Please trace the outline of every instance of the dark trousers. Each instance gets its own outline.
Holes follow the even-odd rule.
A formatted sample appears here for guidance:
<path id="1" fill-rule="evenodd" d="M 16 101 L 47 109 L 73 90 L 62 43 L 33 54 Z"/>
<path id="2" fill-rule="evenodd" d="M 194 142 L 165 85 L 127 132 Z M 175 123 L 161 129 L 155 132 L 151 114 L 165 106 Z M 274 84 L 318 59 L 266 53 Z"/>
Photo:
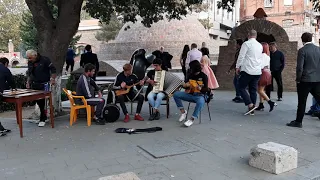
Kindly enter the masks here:
<path id="1" fill-rule="evenodd" d="M 240 97 L 241 95 L 239 89 L 238 85 L 239 87 L 238 83 L 239 79 L 239 75 L 235 74 L 233 81 L 234 86 L 236 91 L 236 97 Z"/>
<path id="2" fill-rule="evenodd" d="M 320 82 L 301 82 L 297 84 L 298 102 L 298 106 L 296 118 L 296 121 L 302 123 L 303 118 L 305 113 L 306 106 L 306 102 L 309 94 L 310 92 L 316 100 L 318 102 L 320 102 Z"/>
<path id="3" fill-rule="evenodd" d="M 126 102 L 130 99 L 128 98 L 132 99 L 134 98 L 136 94 L 134 93 L 130 93 L 126 95 L 123 95 L 117 96 L 117 99 L 119 102 L 123 112 L 125 115 L 128 114 L 128 113 L 125 103 Z M 140 94 L 136 97 L 135 101 L 136 99 L 138 102 L 136 113 L 139 114 L 140 114 L 144 100 L 144 96 Z"/>
<path id="4" fill-rule="evenodd" d="M 66 61 L 66 71 L 68 72 L 69 67 L 71 67 L 71 71 L 69 72 L 73 72 L 74 65 L 74 61 Z"/>
<path id="5" fill-rule="evenodd" d="M 40 111 L 40 121 L 44 122 L 47 118 L 47 116 L 45 112 L 45 99 L 39 99 L 41 100 L 37 100 L 36 102 L 39 107 Z M 32 89 L 37 90 L 44 90 L 44 83 L 32 83 L 31 86 Z"/>
<path id="6" fill-rule="evenodd" d="M 0 131 L 6 130 L 5 129 L 2 125 L 0 121 Z"/>
<path id="7" fill-rule="evenodd" d="M 186 69 L 184 65 L 182 67 L 182 71 L 184 75 L 185 79 L 186 77 Z"/>
<path id="8" fill-rule="evenodd" d="M 238 83 L 238 87 L 242 98 L 243 99 L 246 106 L 250 104 L 256 104 L 257 96 L 257 90 L 258 82 L 260 78 L 260 75 L 251 75 L 247 73 L 242 71 L 240 74 Z M 248 86 L 249 94 L 248 93 L 246 90 L 246 89 Z M 250 93 L 250 97 L 249 95 Z"/>
<path id="9" fill-rule="evenodd" d="M 277 94 L 278 98 L 282 98 L 283 90 L 282 73 L 282 71 L 273 71 L 272 73 L 271 71 L 272 77 L 271 85 L 267 86 L 266 89 L 266 93 L 269 98 L 271 98 L 271 90 L 272 92 L 274 88 L 273 83 L 273 79 L 275 79 L 277 84 Z"/>
<path id="10" fill-rule="evenodd" d="M 106 103 L 105 99 L 101 98 L 89 98 L 91 99 L 87 99 L 87 101 L 88 105 L 95 106 L 96 106 L 95 114 L 97 118 L 103 118 L 103 113 L 102 113 L 104 108 L 106 104 Z"/>

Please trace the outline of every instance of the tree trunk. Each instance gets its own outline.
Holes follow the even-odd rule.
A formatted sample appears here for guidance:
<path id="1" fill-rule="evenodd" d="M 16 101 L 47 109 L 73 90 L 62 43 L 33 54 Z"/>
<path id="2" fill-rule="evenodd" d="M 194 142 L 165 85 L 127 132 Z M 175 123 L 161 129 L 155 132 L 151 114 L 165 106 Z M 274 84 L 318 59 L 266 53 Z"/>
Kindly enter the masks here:
<path id="1" fill-rule="evenodd" d="M 25 0 L 33 16 L 39 39 L 39 47 L 38 52 L 42 55 L 49 57 L 55 67 L 56 67 L 57 71 L 56 85 L 52 87 L 53 103 L 54 105 L 55 115 L 59 114 L 62 110 L 61 101 L 61 77 L 67 51 L 70 41 L 77 31 L 80 21 L 80 14 L 83 0 L 70 0 L 66 1 L 58 0 L 57 3 L 59 10 L 58 18 L 54 19 L 48 6 L 47 1 L 41 0 Z"/>

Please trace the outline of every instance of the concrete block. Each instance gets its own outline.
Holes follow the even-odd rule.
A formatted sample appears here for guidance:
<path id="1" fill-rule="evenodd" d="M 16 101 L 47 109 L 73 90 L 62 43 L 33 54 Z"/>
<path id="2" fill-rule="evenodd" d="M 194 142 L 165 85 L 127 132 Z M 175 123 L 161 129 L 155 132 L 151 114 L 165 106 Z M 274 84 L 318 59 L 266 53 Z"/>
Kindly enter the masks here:
<path id="1" fill-rule="evenodd" d="M 249 160 L 249 165 L 262 170 L 275 174 L 279 174 L 297 168 L 298 160 L 298 154 L 297 150 L 292 147 L 272 142 L 267 142 L 269 143 L 260 144 L 255 147 L 251 149 L 251 156 Z"/>
<path id="2" fill-rule="evenodd" d="M 139 180 L 141 179 L 137 177 L 136 174 L 135 174 L 132 172 L 129 172 L 121 174 L 117 175 L 114 175 L 100 178 L 97 180 Z"/>

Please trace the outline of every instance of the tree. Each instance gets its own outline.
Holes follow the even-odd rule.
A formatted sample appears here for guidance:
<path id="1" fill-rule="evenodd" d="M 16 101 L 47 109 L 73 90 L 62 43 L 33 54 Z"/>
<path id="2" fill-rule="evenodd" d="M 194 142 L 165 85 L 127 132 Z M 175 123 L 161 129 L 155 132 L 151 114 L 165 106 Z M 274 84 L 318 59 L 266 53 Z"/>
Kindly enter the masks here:
<path id="1" fill-rule="evenodd" d="M 111 17 L 109 22 L 108 23 L 102 22 L 100 22 L 101 30 L 98 32 L 97 32 L 96 36 L 95 36 L 97 40 L 102 41 L 109 42 L 107 41 L 114 40 L 123 26 L 124 25 L 121 19 L 115 14 L 114 13 Z"/>
<path id="2" fill-rule="evenodd" d="M 34 23 L 37 30 L 38 44 L 40 53 L 50 58 L 56 67 L 58 72 L 57 81 L 57 85 L 53 94 L 60 94 L 61 90 L 60 86 L 61 82 L 61 74 L 66 54 L 65 52 L 70 42 L 77 31 L 80 21 L 80 16 L 82 7 L 84 0 L 56 0 L 52 1 L 56 5 L 57 9 L 51 9 L 48 0 L 25 0 L 33 16 Z M 137 22 L 137 16 L 140 16 L 143 20 L 141 21 L 145 26 L 150 27 L 152 23 L 162 20 L 165 16 L 169 19 L 181 19 L 182 16 L 187 14 L 192 5 L 201 4 L 203 0 L 115 0 L 87 0 L 84 9 L 94 18 L 97 18 L 104 22 L 109 22 L 112 14 L 116 12 L 123 17 L 124 22 Z M 60 111 L 60 99 L 59 97 L 54 100 L 56 110 Z M 58 12 L 56 17 L 53 12 L 56 10 Z"/>
<path id="3" fill-rule="evenodd" d="M 23 10 L 27 8 L 23 0 L 1 0 L 0 7 L 0 51 L 4 51 L 7 52 L 8 50 L 8 45 L 9 39 L 11 39 L 16 49 L 20 48 L 19 47 L 20 42 L 19 29 L 19 24 L 21 20 L 21 15 L 23 11 Z"/>

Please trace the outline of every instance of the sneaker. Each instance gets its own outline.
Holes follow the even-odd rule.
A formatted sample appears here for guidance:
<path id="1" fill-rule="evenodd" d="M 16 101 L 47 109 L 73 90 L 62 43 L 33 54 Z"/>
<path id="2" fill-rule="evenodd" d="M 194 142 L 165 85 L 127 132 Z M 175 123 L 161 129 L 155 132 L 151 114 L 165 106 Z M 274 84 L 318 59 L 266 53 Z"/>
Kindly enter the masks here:
<path id="1" fill-rule="evenodd" d="M 125 115 L 124 122 L 126 123 L 130 121 L 130 117 L 127 113 L 127 115 Z"/>
<path id="2" fill-rule="evenodd" d="M 258 111 L 264 111 L 264 107 L 263 103 L 259 103 L 258 109 L 257 107 L 256 110 Z"/>
<path id="3" fill-rule="evenodd" d="M 186 127 L 190 127 L 193 123 L 193 120 L 189 120 L 191 119 L 187 120 L 184 124 Z"/>
<path id="4" fill-rule="evenodd" d="M 1 132 L 0 133 L 0 137 L 6 136 L 8 134 Z"/>
<path id="5" fill-rule="evenodd" d="M 134 120 L 140 121 L 144 121 L 144 119 L 139 115 L 141 114 L 136 114 L 134 118 Z"/>
<path id="6" fill-rule="evenodd" d="M 160 118 L 160 112 L 158 111 L 155 113 L 154 120 L 159 120 Z"/>
<path id="7" fill-rule="evenodd" d="M 185 113 L 181 114 L 180 119 L 179 117 L 179 122 L 185 121 L 185 120 L 187 116 L 187 111 L 185 109 Z"/>
<path id="8" fill-rule="evenodd" d="M 271 101 L 269 103 L 270 108 L 269 112 L 273 111 L 274 107 L 278 106 L 277 105 L 275 102 Z"/>
<path id="9" fill-rule="evenodd" d="M 151 121 L 155 120 L 155 115 L 157 114 L 154 113 L 152 114 L 151 114 L 148 120 Z"/>
<path id="10" fill-rule="evenodd" d="M 106 123 L 104 119 L 99 119 L 101 118 L 97 119 L 96 120 L 96 124 L 99 125 L 105 125 Z"/>
<path id="11" fill-rule="evenodd" d="M 40 121 L 38 125 L 38 127 L 44 127 L 46 123 L 42 121 Z"/>
<path id="12" fill-rule="evenodd" d="M 242 103 L 243 101 L 241 97 L 235 97 L 235 98 L 231 100 L 237 103 Z"/>
<path id="13" fill-rule="evenodd" d="M 248 111 L 243 115 L 247 115 L 250 114 L 251 116 L 252 112 L 254 112 L 254 110 L 258 107 L 253 106 L 250 108 L 248 108 Z M 254 116 L 254 113 L 253 114 Z"/>
<path id="14" fill-rule="evenodd" d="M 278 101 L 282 101 L 282 98 L 278 98 L 277 102 Z"/>

